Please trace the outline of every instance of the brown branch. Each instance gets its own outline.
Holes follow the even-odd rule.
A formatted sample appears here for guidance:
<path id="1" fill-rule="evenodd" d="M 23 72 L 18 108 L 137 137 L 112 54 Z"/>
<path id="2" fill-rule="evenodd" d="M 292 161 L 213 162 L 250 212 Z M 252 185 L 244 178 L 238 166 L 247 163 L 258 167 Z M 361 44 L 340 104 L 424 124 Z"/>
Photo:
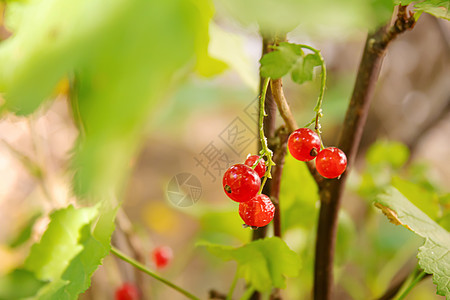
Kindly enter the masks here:
<path id="1" fill-rule="evenodd" d="M 385 26 L 368 35 L 359 68 L 353 92 L 340 136 L 339 147 L 346 153 L 348 160 L 347 171 L 338 179 L 326 180 L 319 185 L 321 205 L 319 215 L 315 255 L 314 300 L 327 300 L 332 299 L 333 277 L 333 266 L 337 228 L 338 214 L 348 173 L 354 162 L 375 87 L 386 48 L 391 41 L 399 34 L 414 26 L 414 18 L 407 15 L 405 6 L 400 6 L 396 20 L 392 26 Z"/>
<path id="2" fill-rule="evenodd" d="M 265 101 L 265 109 L 266 115 L 263 120 L 264 132 L 265 137 L 270 141 L 272 140 L 275 134 L 276 106 L 274 101 L 269 82 L 269 87 L 266 94 Z M 265 237 L 267 232 L 267 226 L 264 226 L 257 229 L 252 232 L 252 240 L 261 239 Z M 267 53 L 272 51 L 272 47 L 274 43 L 273 39 L 269 38 L 263 38 L 262 56 Z M 263 189 L 262 193 L 266 195 L 270 195 L 271 189 L 271 179 L 268 179 Z M 261 94 L 263 86 L 264 78 L 260 76 L 260 89 L 259 94 Z M 269 143 L 268 147 L 273 151 L 273 145 Z M 252 300 L 256 300 L 259 299 L 259 296 L 254 298 L 252 295 Z M 261 149 L 261 144 L 259 144 L 259 148 Z M 260 293 L 255 292 L 256 295 Z M 259 131 L 259 128 L 256 129 Z"/>
<path id="3" fill-rule="evenodd" d="M 273 202 L 275 206 L 275 213 L 273 221 L 274 231 L 274 236 L 280 237 L 282 236 L 281 227 L 281 220 L 280 201 L 279 194 L 280 196 L 281 179 L 284 165 L 285 161 L 285 157 L 287 150 L 287 141 L 289 133 L 285 127 L 281 127 L 276 133 L 277 139 L 279 143 L 275 148 L 273 159 L 276 164 L 273 168 L 271 186 L 271 192 L 270 197 Z"/>

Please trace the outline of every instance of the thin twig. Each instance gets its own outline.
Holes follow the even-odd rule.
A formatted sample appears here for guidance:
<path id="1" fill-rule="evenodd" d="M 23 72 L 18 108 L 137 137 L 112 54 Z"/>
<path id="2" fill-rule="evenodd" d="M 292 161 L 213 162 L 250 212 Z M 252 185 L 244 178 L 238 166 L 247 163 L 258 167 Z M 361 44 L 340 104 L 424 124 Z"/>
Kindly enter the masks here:
<path id="1" fill-rule="evenodd" d="M 129 248 L 132 252 L 134 257 L 138 262 L 143 263 L 145 262 L 145 251 L 143 246 L 139 238 L 135 233 L 131 222 L 128 217 L 124 212 L 123 208 L 119 208 L 116 219 L 117 224 L 119 229 L 123 232 L 124 236 Z M 139 270 L 135 269 L 135 273 L 134 271 L 137 286 L 142 293 L 144 293 L 145 283 L 142 274 Z"/>
<path id="2" fill-rule="evenodd" d="M 168 280 L 161 277 L 155 273 L 148 269 L 148 268 L 132 258 L 126 255 L 119 250 L 112 246 L 111 249 L 111 253 L 113 254 L 124 261 L 130 264 L 136 268 L 149 275 L 155 279 L 163 283 L 184 295 L 188 298 L 191 299 L 196 300 L 200 300 L 200 299 L 187 291 Z"/>

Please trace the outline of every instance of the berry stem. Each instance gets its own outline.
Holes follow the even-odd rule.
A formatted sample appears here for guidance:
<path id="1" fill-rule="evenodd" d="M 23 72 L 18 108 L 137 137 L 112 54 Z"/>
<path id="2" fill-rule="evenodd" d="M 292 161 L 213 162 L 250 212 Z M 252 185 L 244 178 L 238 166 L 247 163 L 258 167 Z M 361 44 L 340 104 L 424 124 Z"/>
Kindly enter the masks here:
<path id="1" fill-rule="evenodd" d="M 236 271 L 228 293 L 226 297 L 226 300 L 232 300 L 233 293 L 237 283 L 239 277 L 238 276 L 238 272 Z"/>
<path id="2" fill-rule="evenodd" d="M 176 290 L 186 296 L 187 298 L 195 300 L 200 300 L 199 298 L 193 295 L 187 291 L 171 282 L 168 280 L 161 277 L 155 273 L 148 269 L 148 268 L 132 258 L 123 253 L 119 250 L 113 246 L 111 246 L 111 253 L 126 262 L 157 280 Z"/>
<path id="3" fill-rule="evenodd" d="M 256 290 L 252 287 L 248 287 L 246 291 L 244 293 L 240 299 L 241 300 L 246 300 L 250 299 L 250 298 L 255 291 Z"/>
<path id="4" fill-rule="evenodd" d="M 268 178 L 272 178 L 271 175 L 271 169 L 275 164 L 272 159 L 273 153 L 269 148 L 267 143 L 267 139 L 264 134 L 264 129 L 263 124 L 264 116 L 267 116 L 265 112 L 265 100 L 268 87 L 271 78 L 265 78 L 263 84 L 261 94 L 259 98 L 260 102 L 259 123 L 259 131 L 261 144 L 262 150 L 261 148 L 260 154 L 261 158 L 266 155 L 267 159 L 267 169 L 259 191 L 258 194 L 261 194 L 263 188 Z"/>
<path id="5" fill-rule="evenodd" d="M 404 292 L 398 297 L 398 300 L 401 300 L 405 298 L 413 288 L 416 284 L 420 282 L 426 274 L 423 270 L 414 278 L 414 279 L 408 286 Z"/>
<path id="6" fill-rule="evenodd" d="M 327 75 L 325 62 L 320 50 L 319 50 L 307 45 L 302 44 L 298 45 L 303 48 L 311 51 L 319 57 L 321 65 L 321 85 L 318 98 L 314 110 L 316 113 L 315 117 L 304 127 L 308 127 L 314 123 L 314 129 L 319 136 L 321 143 L 321 149 L 324 148 L 321 137 L 321 131 L 320 118 L 323 116 L 322 111 L 322 106 L 326 85 L 326 79 Z"/>

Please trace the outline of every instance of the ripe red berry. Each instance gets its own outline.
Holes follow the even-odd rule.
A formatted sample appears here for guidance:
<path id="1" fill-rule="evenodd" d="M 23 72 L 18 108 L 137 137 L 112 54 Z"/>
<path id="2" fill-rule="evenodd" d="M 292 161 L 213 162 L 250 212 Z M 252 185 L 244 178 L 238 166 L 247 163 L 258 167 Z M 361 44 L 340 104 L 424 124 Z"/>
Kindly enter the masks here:
<path id="1" fill-rule="evenodd" d="M 320 174 L 324 177 L 329 178 L 335 178 L 341 175 L 345 171 L 347 164 L 347 159 L 345 153 L 341 150 L 335 147 L 328 147 L 319 152 L 316 158 L 316 168 L 319 174 Z"/>
<path id="2" fill-rule="evenodd" d="M 243 202 L 248 201 L 252 198 L 258 193 L 261 183 L 260 178 L 256 171 L 252 169 L 246 165 L 242 164 L 237 164 L 230 167 L 225 173 L 223 177 L 223 186 L 224 190 L 228 197 L 237 202 Z"/>
<path id="3" fill-rule="evenodd" d="M 288 145 L 289 151 L 294 158 L 301 161 L 309 161 L 313 159 L 317 155 L 320 150 L 321 143 L 318 134 L 312 130 L 307 128 L 299 128 L 292 133 L 289 137 L 288 141 Z"/>
<path id="4" fill-rule="evenodd" d="M 252 155 L 248 157 L 247 157 L 246 161 L 243 163 L 251 168 L 252 168 L 256 161 L 260 160 L 254 169 L 257 173 L 260 178 L 262 178 L 264 175 L 266 171 L 266 165 L 264 159 L 260 159 L 260 157 L 261 156 L 256 155 Z"/>
<path id="5" fill-rule="evenodd" d="M 153 250 L 152 255 L 153 261 L 156 267 L 159 269 L 166 267 L 173 257 L 173 253 L 171 248 L 167 246 L 160 246 L 162 247 L 157 247 Z"/>
<path id="6" fill-rule="evenodd" d="M 270 223 L 274 217 L 275 207 L 269 197 L 263 194 L 259 194 L 253 198 L 249 201 L 239 204 L 239 214 L 242 219 L 247 225 L 257 227 L 261 227 L 266 225 Z"/>
<path id="7" fill-rule="evenodd" d="M 115 292 L 115 300 L 137 300 L 140 298 L 138 289 L 132 284 L 130 283 L 123 283 L 121 287 L 118 288 Z"/>

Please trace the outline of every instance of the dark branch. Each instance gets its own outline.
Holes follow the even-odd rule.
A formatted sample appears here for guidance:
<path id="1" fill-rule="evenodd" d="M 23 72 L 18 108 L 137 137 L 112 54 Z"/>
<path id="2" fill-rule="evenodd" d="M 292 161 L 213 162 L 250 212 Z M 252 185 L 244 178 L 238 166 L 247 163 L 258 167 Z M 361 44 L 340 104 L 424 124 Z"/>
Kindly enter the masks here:
<path id="1" fill-rule="evenodd" d="M 317 235 L 315 257 L 314 290 L 314 300 L 327 300 L 332 299 L 333 277 L 333 266 L 337 228 L 338 214 L 348 172 L 354 162 L 375 87 L 386 48 L 391 41 L 399 34 L 414 26 L 414 20 L 413 16 L 407 16 L 406 7 L 400 5 L 396 21 L 392 26 L 385 26 L 372 33 L 368 34 L 351 99 L 340 136 L 339 147 L 346 153 L 348 160 L 347 170 L 340 179 L 326 180 L 319 186 L 321 203 Z"/>

